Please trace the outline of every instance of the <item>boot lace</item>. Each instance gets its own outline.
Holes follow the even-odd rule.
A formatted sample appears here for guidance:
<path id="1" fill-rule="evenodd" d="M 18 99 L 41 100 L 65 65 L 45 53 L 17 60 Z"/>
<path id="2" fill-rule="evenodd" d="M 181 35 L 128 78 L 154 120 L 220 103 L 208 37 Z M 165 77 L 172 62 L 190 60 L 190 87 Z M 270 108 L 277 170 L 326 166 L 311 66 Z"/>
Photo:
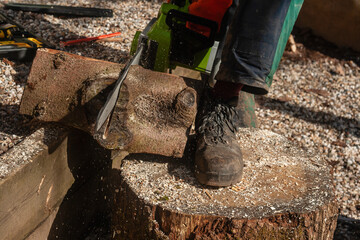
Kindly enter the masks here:
<path id="1" fill-rule="evenodd" d="M 198 129 L 198 133 L 205 134 L 209 140 L 215 143 L 221 142 L 222 143 L 226 143 L 228 142 L 224 139 L 225 129 L 223 128 L 227 127 L 234 135 L 237 129 L 234 123 L 234 118 L 238 118 L 238 114 L 234 107 L 226 104 L 217 103 L 212 111 L 210 111 L 201 118 L 201 124 Z"/>

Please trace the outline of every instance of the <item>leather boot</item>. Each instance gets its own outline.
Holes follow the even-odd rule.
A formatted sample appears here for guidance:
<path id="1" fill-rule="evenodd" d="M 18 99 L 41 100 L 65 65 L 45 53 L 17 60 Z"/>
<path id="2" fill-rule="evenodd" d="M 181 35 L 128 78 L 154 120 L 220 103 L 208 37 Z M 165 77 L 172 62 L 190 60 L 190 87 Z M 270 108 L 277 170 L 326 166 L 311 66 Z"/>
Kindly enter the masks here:
<path id="1" fill-rule="evenodd" d="M 206 100 L 204 101 L 203 108 L 198 114 L 197 135 L 197 146 L 195 158 L 195 175 L 199 182 L 205 185 L 212 186 L 228 186 L 240 182 L 242 175 L 244 165 L 240 146 L 236 138 L 236 132 L 239 127 L 256 127 L 256 121 L 254 111 L 254 98 L 252 94 L 241 92 L 239 96 L 226 101 L 211 98 L 209 95 L 205 96 Z"/>

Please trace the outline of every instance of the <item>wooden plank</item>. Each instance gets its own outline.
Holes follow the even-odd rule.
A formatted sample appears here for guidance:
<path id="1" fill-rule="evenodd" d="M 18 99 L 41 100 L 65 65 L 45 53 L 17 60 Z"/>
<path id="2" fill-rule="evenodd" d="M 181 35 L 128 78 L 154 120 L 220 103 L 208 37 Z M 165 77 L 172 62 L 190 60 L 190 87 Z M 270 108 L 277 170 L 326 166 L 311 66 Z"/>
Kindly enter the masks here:
<path id="1" fill-rule="evenodd" d="M 58 212 L 58 208 L 51 213 L 49 217 L 38 226 L 25 240 L 36 240 L 47 239 L 49 234 L 49 232 Z"/>
<path id="2" fill-rule="evenodd" d="M 66 193 L 74 181 L 72 174 L 68 166 L 67 157 L 67 131 L 57 128 L 44 128 L 37 131 L 17 146 L 0 157 L 0 165 L 4 168 L 8 167 L 10 170 L 2 174 L 0 182 L 0 236 L 4 239 L 23 239 L 29 234 L 42 222 L 53 213 L 60 204 Z M 17 163 L 14 168 L 10 168 L 9 165 Z"/>

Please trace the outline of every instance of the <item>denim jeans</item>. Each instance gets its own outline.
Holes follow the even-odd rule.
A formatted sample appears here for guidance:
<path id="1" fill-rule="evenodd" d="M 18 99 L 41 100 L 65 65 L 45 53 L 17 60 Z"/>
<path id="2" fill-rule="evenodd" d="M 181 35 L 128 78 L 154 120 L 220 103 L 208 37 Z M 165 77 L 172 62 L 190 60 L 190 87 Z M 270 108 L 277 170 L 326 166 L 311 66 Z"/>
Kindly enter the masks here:
<path id="1" fill-rule="evenodd" d="M 272 82 L 272 77 L 277 68 L 289 37 L 301 8 L 303 0 L 234 0 L 229 12 L 232 12 L 229 22 L 229 28 L 226 35 L 221 57 L 221 64 L 218 72 L 215 78 L 217 80 L 244 84 L 243 91 L 255 94 L 266 94 Z"/>

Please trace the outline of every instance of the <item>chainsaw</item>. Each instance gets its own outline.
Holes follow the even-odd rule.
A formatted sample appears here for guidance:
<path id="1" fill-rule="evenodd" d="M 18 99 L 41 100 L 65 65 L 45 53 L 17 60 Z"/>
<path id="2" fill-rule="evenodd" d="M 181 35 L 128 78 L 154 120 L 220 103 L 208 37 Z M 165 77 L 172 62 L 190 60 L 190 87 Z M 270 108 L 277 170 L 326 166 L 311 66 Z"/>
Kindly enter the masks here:
<path id="1" fill-rule="evenodd" d="M 95 131 L 99 131 L 100 129 L 111 115 L 119 95 L 120 88 L 131 65 L 140 65 L 147 69 L 162 72 L 169 72 L 179 66 L 198 71 L 209 76 L 209 79 L 213 79 L 219 67 L 220 63 L 221 51 L 225 36 L 225 31 L 221 27 L 221 21 L 225 13 L 232 3 L 232 0 L 200 0 L 196 1 L 184 0 L 169 0 L 161 5 L 157 18 L 152 19 L 148 24 L 143 31 L 136 32 L 131 45 L 130 55 L 132 55 L 131 59 L 123 70 L 104 106 L 99 112 L 95 127 Z M 208 4 L 200 7 L 198 3 L 204 3 Z M 211 13 L 215 17 L 209 18 Z"/>

